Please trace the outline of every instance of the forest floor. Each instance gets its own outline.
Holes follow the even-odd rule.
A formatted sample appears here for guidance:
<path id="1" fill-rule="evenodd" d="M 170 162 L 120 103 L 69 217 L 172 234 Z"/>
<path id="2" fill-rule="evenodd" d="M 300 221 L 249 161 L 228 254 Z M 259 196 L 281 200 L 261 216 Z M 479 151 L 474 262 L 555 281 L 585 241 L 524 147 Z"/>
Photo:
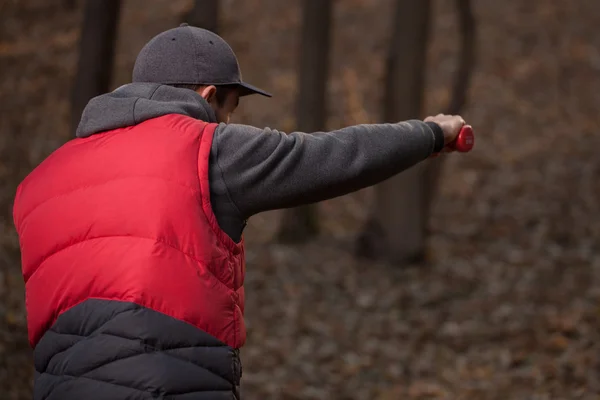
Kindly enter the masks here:
<path id="1" fill-rule="evenodd" d="M 597 0 L 557 1 L 477 0 L 474 5 L 478 28 L 478 62 L 464 115 L 478 130 L 476 150 L 470 156 L 449 156 L 431 222 L 430 265 L 405 267 L 355 260 L 350 249 L 370 206 L 370 189 L 319 204 L 322 235 L 305 246 L 282 246 L 272 241 L 279 220 L 277 211 L 255 217 L 248 229 L 247 302 L 248 341 L 242 353 L 244 366 L 243 391 L 247 399 L 540 399 L 600 399 L 600 162 L 597 152 L 600 147 L 600 4 Z M 65 1 L 11 0 L 0 3 L 0 392 L 3 400 L 29 399 L 33 369 L 26 337 L 23 285 L 19 269 L 18 242 L 11 222 L 11 204 L 17 182 L 49 153 L 69 138 L 69 95 L 76 64 L 82 2 L 67 10 Z M 222 33 L 239 55 L 245 79 L 276 94 L 275 100 L 251 98 L 244 100 L 234 121 L 288 130 L 293 128 L 300 2 L 296 0 L 223 0 Z M 380 119 L 384 57 L 391 25 L 392 0 L 346 0 L 335 2 L 334 43 L 329 91 L 329 128 Z M 124 1 L 113 87 L 127 82 L 136 53 L 151 36 L 178 23 L 191 1 Z M 446 103 L 459 44 L 452 0 L 435 0 L 431 43 L 428 59 L 427 113 L 438 113 Z"/>

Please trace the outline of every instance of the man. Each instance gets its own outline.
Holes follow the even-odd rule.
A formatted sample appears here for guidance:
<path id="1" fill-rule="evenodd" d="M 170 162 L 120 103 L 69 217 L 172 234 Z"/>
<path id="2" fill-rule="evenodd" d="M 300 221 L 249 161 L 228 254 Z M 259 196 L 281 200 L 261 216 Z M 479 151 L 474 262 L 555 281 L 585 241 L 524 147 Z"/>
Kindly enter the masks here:
<path id="1" fill-rule="evenodd" d="M 423 122 L 414 120 L 392 124 L 359 125 L 331 132 L 285 134 L 275 130 L 227 123 L 241 96 L 268 93 L 242 82 L 237 59 L 227 43 L 213 33 L 185 25 L 156 35 L 140 52 L 133 71 L 133 83 L 91 100 L 85 109 L 75 139 L 62 146 L 37 167 L 18 187 L 14 207 L 14 219 L 21 245 L 30 343 L 34 347 L 35 375 L 34 400 L 207 399 L 238 399 L 241 370 L 238 350 L 245 342 L 243 283 L 245 268 L 242 233 L 249 217 L 260 212 L 321 201 L 376 184 L 436 154 L 455 139 L 464 122 L 461 117 L 437 115 Z"/>

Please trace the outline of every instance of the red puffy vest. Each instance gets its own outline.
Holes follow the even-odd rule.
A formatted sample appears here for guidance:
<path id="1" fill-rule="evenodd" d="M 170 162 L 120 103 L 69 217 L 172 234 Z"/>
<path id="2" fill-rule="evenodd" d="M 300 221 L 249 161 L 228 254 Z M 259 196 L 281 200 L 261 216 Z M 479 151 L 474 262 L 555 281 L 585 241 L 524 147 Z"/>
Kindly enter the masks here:
<path id="1" fill-rule="evenodd" d="M 30 343 L 34 346 L 61 313 L 87 299 L 95 298 L 133 302 L 191 324 L 235 348 L 241 347 L 245 341 L 243 280 L 245 271 L 243 242 L 235 244 L 219 227 L 210 205 L 208 164 L 215 124 L 209 124 L 183 115 L 171 114 L 128 127 L 70 141 L 49 156 L 19 186 L 14 206 L 14 219 L 21 245 L 23 274 L 26 284 L 26 300 Z"/>

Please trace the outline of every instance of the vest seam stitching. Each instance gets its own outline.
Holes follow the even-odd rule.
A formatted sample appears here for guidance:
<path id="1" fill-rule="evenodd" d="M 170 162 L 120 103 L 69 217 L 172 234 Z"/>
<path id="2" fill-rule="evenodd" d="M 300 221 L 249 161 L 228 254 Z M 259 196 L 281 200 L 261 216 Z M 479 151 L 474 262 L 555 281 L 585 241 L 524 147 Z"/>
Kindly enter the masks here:
<path id="1" fill-rule="evenodd" d="M 164 245 L 181 253 L 197 263 L 203 265 L 208 264 L 208 262 L 199 260 L 194 256 L 186 252 L 181 249 L 159 239 L 137 235 L 105 235 L 103 236 L 91 237 L 72 243 L 57 250 L 43 259 L 33 273 L 27 278 L 26 283 L 31 279 L 47 260 L 59 253 L 72 247 L 92 240 L 112 238 L 129 238 L 147 240 Z M 228 286 L 207 269 L 207 270 L 211 276 L 228 290 L 234 291 L 234 289 Z"/>
<path id="2" fill-rule="evenodd" d="M 60 382 L 55 386 L 54 386 L 53 390 L 61 384 L 73 380 L 81 379 L 88 380 L 114 386 L 121 387 L 133 390 L 144 393 L 152 393 L 147 390 L 141 389 L 135 387 L 118 384 L 115 383 L 88 377 L 78 376 L 66 374 L 56 375 L 46 372 L 42 373 L 45 374 L 56 377 L 63 377 L 70 378 L 64 380 Z M 186 392 L 182 394 L 196 393 L 215 392 L 220 392 L 227 393 L 231 391 L 230 389 L 214 389 L 212 390 L 195 390 L 190 392 Z M 46 400 L 49 396 L 44 396 L 42 400 Z M 173 394 L 169 393 L 169 395 L 177 395 L 182 393 L 177 393 Z"/>
<path id="3" fill-rule="evenodd" d="M 34 206 L 25 214 L 21 217 L 21 225 L 23 225 L 30 215 L 41 206 L 52 200 L 72 194 L 72 193 L 87 189 L 104 185 L 117 181 L 140 178 L 147 179 L 155 179 L 170 183 L 173 183 L 190 190 L 196 194 L 201 194 L 201 189 L 186 184 L 175 180 L 171 180 L 158 176 L 134 175 L 120 178 L 113 178 L 100 182 L 92 184 L 78 186 L 70 190 L 45 199 Z"/>

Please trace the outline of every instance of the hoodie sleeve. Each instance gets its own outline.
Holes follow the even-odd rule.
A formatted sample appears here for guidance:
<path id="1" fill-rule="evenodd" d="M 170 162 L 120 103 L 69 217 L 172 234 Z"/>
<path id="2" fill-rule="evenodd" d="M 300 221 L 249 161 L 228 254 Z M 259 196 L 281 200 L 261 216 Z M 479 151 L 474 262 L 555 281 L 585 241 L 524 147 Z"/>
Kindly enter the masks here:
<path id="1" fill-rule="evenodd" d="M 415 120 L 391 124 L 371 124 L 359 125 L 329 132 L 316 132 L 311 134 L 296 132 L 288 134 L 272 129 L 263 129 L 237 124 L 221 124 L 214 134 L 211 163 L 219 172 L 211 174 L 211 183 L 221 194 L 225 193 L 242 220 L 261 212 L 276 209 L 292 207 L 321 201 L 340 196 L 381 182 L 427 158 L 433 153 L 441 150 L 444 142 L 443 133 L 437 124 Z"/>

